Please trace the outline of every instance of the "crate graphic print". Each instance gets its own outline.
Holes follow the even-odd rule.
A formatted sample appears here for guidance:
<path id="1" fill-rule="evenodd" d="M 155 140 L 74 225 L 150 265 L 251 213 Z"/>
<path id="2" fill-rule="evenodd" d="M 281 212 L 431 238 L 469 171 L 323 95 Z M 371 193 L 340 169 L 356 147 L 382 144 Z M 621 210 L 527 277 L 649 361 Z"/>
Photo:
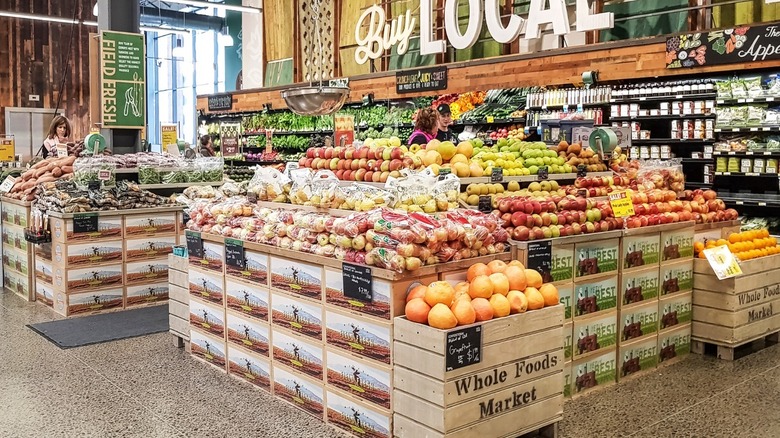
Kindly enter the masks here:
<path id="1" fill-rule="evenodd" d="M 271 377 L 270 371 L 271 371 L 270 363 L 266 360 L 254 356 L 235 348 L 228 348 L 228 364 L 230 373 L 239 377 L 260 388 L 270 391 Z"/>
<path id="2" fill-rule="evenodd" d="M 377 324 L 373 324 L 361 319 L 343 315 L 332 311 L 326 311 L 326 339 L 328 344 L 390 365 L 390 342 L 392 338 L 389 328 Z"/>
<path id="3" fill-rule="evenodd" d="M 176 239 L 173 235 L 168 237 L 160 237 L 141 239 L 127 240 L 126 245 L 126 251 L 125 256 L 127 261 L 150 259 L 160 258 L 173 252 L 173 248 L 175 244 Z"/>
<path id="4" fill-rule="evenodd" d="M 296 300 L 277 293 L 272 293 L 272 323 L 279 326 L 293 331 L 314 339 L 318 341 L 322 341 L 322 310 L 320 306 L 315 304 L 309 304 L 300 300 Z"/>
<path id="5" fill-rule="evenodd" d="M 203 258 L 199 259 L 191 254 L 189 258 L 191 265 L 199 268 L 206 269 L 213 271 L 222 272 L 222 269 L 224 257 L 224 246 L 213 242 L 203 241 Z"/>
<path id="6" fill-rule="evenodd" d="M 269 295 L 268 291 L 262 288 L 249 286 L 249 285 L 226 278 L 226 296 L 228 309 L 236 311 L 248 316 L 262 320 L 267 322 L 269 311 Z"/>
<path id="7" fill-rule="evenodd" d="M 169 290 L 168 283 L 155 283 L 155 284 L 128 286 L 126 288 L 126 306 L 130 306 L 148 304 L 164 301 L 168 299 Z"/>
<path id="8" fill-rule="evenodd" d="M 391 310 L 390 295 L 391 287 L 390 283 L 381 280 L 373 279 L 373 302 L 367 302 L 356 300 L 346 296 L 344 293 L 342 272 L 337 271 L 325 270 L 326 292 L 326 302 L 342 308 L 349 309 L 369 315 L 389 320 L 391 319 Z"/>
<path id="9" fill-rule="evenodd" d="M 206 336 L 196 331 L 191 331 L 190 335 L 191 349 L 192 354 L 201 359 L 214 365 L 224 369 L 226 361 L 225 352 L 225 346 L 224 342 L 220 342 Z"/>
<path id="10" fill-rule="evenodd" d="M 392 435 L 390 431 L 390 421 L 388 416 L 382 414 L 366 408 L 348 400 L 331 391 L 328 391 L 327 398 L 327 417 L 329 423 L 350 433 L 357 436 L 371 438 L 390 438 Z"/>
<path id="11" fill-rule="evenodd" d="M 217 275 L 189 269 L 189 289 L 191 294 L 198 298 L 210 301 L 215 303 L 222 304 L 223 300 L 223 288 L 222 284 L 223 279 Z"/>
<path id="12" fill-rule="evenodd" d="M 643 370 L 651 369 L 656 367 L 658 359 L 658 346 L 656 337 L 652 337 L 644 341 L 640 341 L 620 346 L 619 358 L 620 362 L 619 367 L 619 372 L 621 377 L 626 377 Z"/>
<path id="13" fill-rule="evenodd" d="M 289 292 L 318 300 L 322 298 L 322 269 L 319 267 L 300 262 L 278 258 L 273 258 L 271 262 L 271 286 L 282 291 Z"/>
<path id="14" fill-rule="evenodd" d="M 694 232 L 692 228 L 688 230 L 679 230 L 667 232 L 661 234 L 661 244 L 662 248 L 661 253 L 661 260 L 665 261 L 686 258 L 691 258 L 693 255 L 693 248 Z"/>
<path id="15" fill-rule="evenodd" d="M 274 394 L 282 398 L 303 410 L 321 419 L 323 415 L 324 408 L 323 403 L 323 390 L 321 386 L 274 366 L 273 379 L 274 377 Z"/>
<path id="16" fill-rule="evenodd" d="M 689 325 L 675 330 L 671 330 L 667 333 L 663 333 L 659 334 L 659 362 L 664 362 L 689 353 L 690 352 L 691 334 L 691 329 Z"/>
<path id="17" fill-rule="evenodd" d="M 226 264 L 226 275 L 255 283 L 258 283 L 262 286 L 267 286 L 268 276 L 268 255 L 247 250 L 244 251 L 245 265 L 246 265 L 244 270 Z"/>
<path id="18" fill-rule="evenodd" d="M 650 235 L 628 236 L 623 239 L 623 250 L 624 254 L 623 261 L 623 268 L 627 269 L 656 264 L 660 261 L 660 234 L 651 234 Z"/>
<path id="19" fill-rule="evenodd" d="M 273 347 L 273 359 L 275 363 L 280 363 L 288 366 L 296 370 L 321 380 L 323 379 L 323 351 L 321 345 L 315 345 L 307 341 L 300 337 L 288 335 L 279 330 L 275 330 L 272 337 Z"/>
<path id="20" fill-rule="evenodd" d="M 269 328 L 265 325 L 252 320 L 228 313 L 227 317 L 228 335 L 228 340 L 233 343 L 254 352 L 265 356 L 269 356 L 270 341 L 269 340 Z"/>
<path id="21" fill-rule="evenodd" d="M 575 316 L 580 316 L 615 308 L 617 305 L 617 277 L 611 277 L 600 281 L 581 284 L 577 284 L 574 289 L 575 299 Z"/>
<path id="22" fill-rule="evenodd" d="M 621 301 L 623 305 L 628 305 L 637 303 L 655 298 L 659 295 L 659 273 L 658 268 L 651 268 L 637 272 L 623 273 L 621 277 L 622 281 L 621 289 L 622 297 Z"/>
<path id="23" fill-rule="evenodd" d="M 26 256 L 22 256 L 13 251 L 8 250 L 4 250 L 2 254 L 3 262 L 3 266 L 7 267 L 16 271 L 24 275 L 28 274 L 27 258 Z"/>
<path id="24" fill-rule="evenodd" d="M 626 341 L 654 333 L 658 331 L 658 307 L 655 301 L 643 305 L 634 307 L 627 309 L 622 309 L 620 317 L 621 321 L 621 340 Z"/>
<path id="25" fill-rule="evenodd" d="M 35 263 L 35 277 L 38 279 L 50 284 L 53 282 L 53 278 L 52 265 L 44 260 L 36 258 Z"/>
<path id="26" fill-rule="evenodd" d="M 369 402 L 390 410 L 390 399 L 391 395 L 390 388 L 391 382 L 389 373 L 376 367 L 369 366 L 333 351 L 327 351 L 327 368 L 328 384 Z"/>
<path id="27" fill-rule="evenodd" d="M 129 263 L 126 264 L 126 284 L 131 284 L 146 283 L 154 281 L 158 282 L 168 278 L 168 264 L 167 260 L 162 260 L 158 261 L 144 261 Z"/>
<path id="28" fill-rule="evenodd" d="M 122 218 L 113 217 L 104 217 L 98 216 L 98 230 L 94 232 L 75 233 L 73 229 L 73 220 L 52 220 L 52 234 L 58 239 L 62 237 L 63 232 L 66 233 L 67 240 L 70 242 L 83 241 L 113 237 L 121 237 L 123 228 Z M 63 226 L 67 228 L 64 231 Z"/>
<path id="29" fill-rule="evenodd" d="M 614 314 L 600 318 L 598 317 L 574 321 L 574 338 L 575 336 L 574 355 L 575 359 L 579 356 L 591 352 L 609 347 L 616 344 L 617 338 L 616 334 L 617 330 L 617 316 Z"/>
<path id="30" fill-rule="evenodd" d="M 153 217 L 143 216 L 128 216 L 125 220 L 125 235 L 128 236 L 156 235 L 166 233 L 172 233 L 176 231 L 176 227 L 175 214 L 171 213 Z"/>
<path id="31" fill-rule="evenodd" d="M 574 393 L 579 393 L 588 389 L 611 382 L 614 382 L 616 378 L 616 354 L 613 350 L 612 352 L 602 355 L 578 364 L 576 362 L 573 366 L 574 389 Z"/>
<path id="32" fill-rule="evenodd" d="M 189 315 L 190 323 L 194 328 L 208 332 L 215 336 L 223 337 L 225 328 L 224 315 L 221 308 L 215 307 L 195 300 L 191 300 L 189 305 L 190 317 Z"/>
<path id="33" fill-rule="evenodd" d="M 122 283 L 123 274 L 121 265 L 119 266 L 113 266 L 90 268 L 76 269 L 68 271 L 67 276 L 67 287 L 68 292 L 79 291 L 86 289 L 108 286 Z"/>
<path id="34" fill-rule="evenodd" d="M 661 294 L 666 295 L 678 292 L 689 291 L 693 289 L 693 260 L 660 267 L 661 269 Z"/>
<path id="35" fill-rule="evenodd" d="M 592 275 L 617 271 L 618 267 L 619 243 L 619 239 L 610 239 L 593 243 L 582 244 L 576 245 L 575 252 L 575 274 L 576 278 Z"/>
<path id="36" fill-rule="evenodd" d="M 68 315 L 72 315 L 105 310 L 115 308 L 121 308 L 123 304 L 123 300 L 122 289 L 91 293 L 73 294 L 67 296 L 68 304 Z"/>
<path id="37" fill-rule="evenodd" d="M 682 324 L 690 323 L 692 319 L 692 295 L 689 293 L 662 299 L 660 303 L 661 313 L 661 318 L 660 323 L 661 329 L 667 329 Z"/>
<path id="38" fill-rule="evenodd" d="M 58 243 L 54 245 L 54 261 L 58 263 L 67 263 L 68 266 L 88 266 L 92 264 L 121 261 L 123 256 L 123 245 L 121 240 L 112 242 L 98 242 L 83 244 L 71 244 L 67 246 Z"/>
<path id="39" fill-rule="evenodd" d="M 36 301 L 41 302 L 50 307 L 53 307 L 54 301 L 54 292 L 51 286 L 37 280 L 36 285 Z"/>

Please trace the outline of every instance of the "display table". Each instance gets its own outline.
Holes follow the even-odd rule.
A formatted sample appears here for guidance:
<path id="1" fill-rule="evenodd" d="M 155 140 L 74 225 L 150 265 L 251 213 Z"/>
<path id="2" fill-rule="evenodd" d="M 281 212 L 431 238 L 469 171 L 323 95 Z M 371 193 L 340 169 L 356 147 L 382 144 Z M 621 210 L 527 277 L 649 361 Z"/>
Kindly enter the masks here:
<path id="1" fill-rule="evenodd" d="M 0 214 L 2 218 L 2 250 L 3 286 L 5 290 L 13 293 L 28 301 L 35 301 L 32 245 L 25 240 L 24 230 L 30 222 L 31 208 L 31 203 L 3 197 L 0 203 Z"/>

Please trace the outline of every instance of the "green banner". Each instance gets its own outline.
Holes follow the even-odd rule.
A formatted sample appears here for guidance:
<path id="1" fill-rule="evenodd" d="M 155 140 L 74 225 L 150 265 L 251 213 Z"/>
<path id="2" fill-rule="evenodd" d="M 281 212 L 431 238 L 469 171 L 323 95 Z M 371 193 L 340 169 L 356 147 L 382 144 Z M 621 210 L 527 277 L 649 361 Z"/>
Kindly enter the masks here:
<path id="1" fill-rule="evenodd" d="M 145 85 L 145 51 L 144 36 L 139 34 L 105 31 L 101 31 L 101 102 L 103 127 L 130 128 L 143 128 L 146 122 Z"/>

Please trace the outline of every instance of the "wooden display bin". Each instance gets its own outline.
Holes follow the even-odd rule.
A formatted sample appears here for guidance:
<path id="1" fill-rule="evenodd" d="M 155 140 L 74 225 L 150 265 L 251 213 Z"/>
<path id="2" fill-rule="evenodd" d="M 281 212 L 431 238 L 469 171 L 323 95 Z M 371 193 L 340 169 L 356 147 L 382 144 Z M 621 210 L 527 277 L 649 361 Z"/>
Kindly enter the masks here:
<path id="1" fill-rule="evenodd" d="M 175 343 L 176 347 L 183 347 L 185 342 L 188 342 L 190 338 L 189 319 L 189 305 L 188 264 L 188 259 L 171 254 L 168 256 L 169 270 L 168 286 L 169 306 L 169 332 L 174 335 Z"/>
<path id="2" fill-rule="evenodd" d="M 561 305 L 489 321 L 478 325 L 461 327 L 446 331 L 411 322 L 403 318 L 396 318 L 394 325 L 395 366 L 394 371 L 394 437 L 436 437 L 517 436 L 559 421 L 562 415 L 564 354 L 562 340 L 564 310 Z M 480 361 L 456 369 L 459 358 L 448 351 L 448 338 L 464 349 L 462 356 L 479 354 Z M 477 339 L 476 330 L 480 330 L 481 342 Z"/>
<path id="3" fill-rule="evenodd" d="M 727 239 L 730 234 L 740 232 L 742 224 L 740 220 L 733 220 L 735 221 L 716 222 L 696 224 L 695 229 L 695 241 L 701 241 L 715 239 Z"/>
<path id="4" fill-rule="evenodd" d="M 3 282 L 4 289 L 17 295 L 27 301 L 34 301 L 36 297 L 36 292 L 34 284 L 34 272 L 33 245 L 27 242 L 24 237 L 24 230 L 28 225 L 31 219 L 31 203 L 6 198 L 2 198 L 0 205 L 0 215 L 2 223 L 2 246 Z"/>

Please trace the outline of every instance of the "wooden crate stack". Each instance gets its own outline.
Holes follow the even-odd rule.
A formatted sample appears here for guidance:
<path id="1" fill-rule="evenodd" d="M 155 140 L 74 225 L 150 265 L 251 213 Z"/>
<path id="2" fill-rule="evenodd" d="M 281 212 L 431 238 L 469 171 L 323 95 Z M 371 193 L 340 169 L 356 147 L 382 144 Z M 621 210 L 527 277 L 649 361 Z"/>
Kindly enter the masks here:
<path id="1" fill-rule="evenodd" d="M 170 254 L 168 257 L 169 271 L 168 269 L 169 295 L 169 331 L 174 337 L 175 345 L 179 347 L 189 346 L 190 335 L 189 322 L 189 293 L 188 270 L 188 261 L 187 257 Z"/>
<path id="2" fill-rule="evenodd" d="M 33 245 L 25 240 L 24 229 L 29 225 L 31 212 L 30 203 L 11 199 L 3 198 L 0 204 L 0 215 L 2 219 L 2 251 L 3 285 L 4 289 L 15 294 L 28 301 L 35 301 L 34 283 Z"/>
<path id="3" fill-rule="evenodd" d="M 399 437 L 514 437 L 555 424 L 561 419 L 563 408 L 563 380 L 564 358 L 562 335 L 565 311 L 562 306 L 551 307 L 445 331 L 397 318 L 394 327 L 395 382 L 394 397 L 394 436 Z M 458 368 L 460 362 L 473 364 Z M 475 355 L 480 355 L 479 361 L 473 363 Z"/>

